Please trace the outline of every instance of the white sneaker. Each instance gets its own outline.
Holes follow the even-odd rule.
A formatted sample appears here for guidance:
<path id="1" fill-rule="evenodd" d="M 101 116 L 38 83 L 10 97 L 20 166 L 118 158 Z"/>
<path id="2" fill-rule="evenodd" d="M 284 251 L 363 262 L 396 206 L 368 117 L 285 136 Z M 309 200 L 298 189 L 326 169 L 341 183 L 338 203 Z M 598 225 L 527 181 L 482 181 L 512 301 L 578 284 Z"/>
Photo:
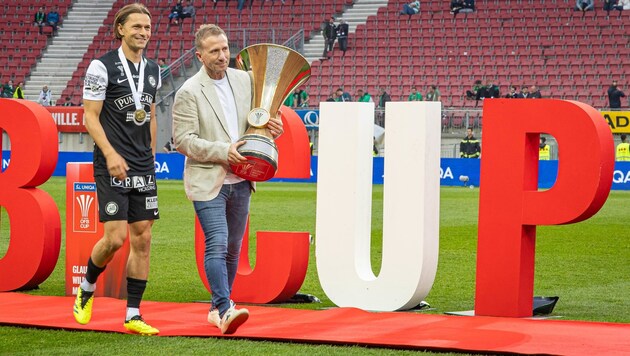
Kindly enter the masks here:
<path id="1" fill-rule="evenodd" d="M 215 326 L 220 329 L 221 327 L 221 318 L 220 318 L 218 309 L 214 308 L 213 309 L 209 311 L 207 319 L 209 323 Z"/>
<path id="2" fill-rule="evenodd" d="M 209 323 L 215 326 L 220 329 L 221 329 L 221 319 L 218 308 L 211 306 L 211 310 L 209 312 L 207 319 Z M 236 305 L 235 304 L 231 299 L 230 301 L 230 305 L 229 309 L 234 309 Z"/>
<path id="3" fill-rule="evenodd" d="M 249 311 L 246 309 L 242 309 L 230 308 L 224 315 L 221 321 L 221 330 L 222 334 L 233 334 L 237 330 L 239 326 L 246 322 L 249 316 Z"/>

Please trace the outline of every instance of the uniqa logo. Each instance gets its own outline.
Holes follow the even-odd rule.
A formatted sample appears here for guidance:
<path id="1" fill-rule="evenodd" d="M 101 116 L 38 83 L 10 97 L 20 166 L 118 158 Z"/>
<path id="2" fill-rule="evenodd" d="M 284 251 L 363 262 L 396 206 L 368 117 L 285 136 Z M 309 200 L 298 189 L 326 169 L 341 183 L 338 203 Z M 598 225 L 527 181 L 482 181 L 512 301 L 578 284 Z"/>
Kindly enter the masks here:
<path id="1" fill-rule="evenodd" d="M 630 171 L 624 172 L 620 170 L 615 170 L 613 173 L 613 182 L 619 184 L 624 184 L 629 182 L 630 180 Z"/>
<path id="2" fill-rule="evenodd" d="M 161 163 L 157 161 L 156 160 L 154 164 L 156 173 L 170 173 L 170 171 L 167 163 L 165 162 L 163 162 Z"/>

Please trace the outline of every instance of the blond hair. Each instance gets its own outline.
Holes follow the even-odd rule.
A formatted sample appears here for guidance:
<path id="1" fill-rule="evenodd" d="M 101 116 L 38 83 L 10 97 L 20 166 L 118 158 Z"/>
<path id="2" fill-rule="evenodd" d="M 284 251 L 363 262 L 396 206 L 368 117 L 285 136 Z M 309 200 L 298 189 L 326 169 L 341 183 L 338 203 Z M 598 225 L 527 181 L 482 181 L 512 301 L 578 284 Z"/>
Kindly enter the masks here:
<path id="1" fill-rule="evenodd" d="M 197 50 L 201 50 L 202 46 L 202 41 L 206 39 L 207 37 L 212 36 L 216 36 L 223 35 L 227 37 L 226 33 L 218 25 L 212 24 L 203 24 L 198 29 L 195 34 L 195 46 Z"/>
<path id="2" fill-rule="evenodd" d="M 135 13 L 148 15 L 151 20 L 151 15 L 149 11 L 143 4 L 137 3 L 133 3 L 127 5 L 122 8 L 116 13 L 114 22 L 113 27 L 113 37 L 121 41 L 122 37 L 118 31 L 118 25 L 124 25 L 130 15 Z"/>

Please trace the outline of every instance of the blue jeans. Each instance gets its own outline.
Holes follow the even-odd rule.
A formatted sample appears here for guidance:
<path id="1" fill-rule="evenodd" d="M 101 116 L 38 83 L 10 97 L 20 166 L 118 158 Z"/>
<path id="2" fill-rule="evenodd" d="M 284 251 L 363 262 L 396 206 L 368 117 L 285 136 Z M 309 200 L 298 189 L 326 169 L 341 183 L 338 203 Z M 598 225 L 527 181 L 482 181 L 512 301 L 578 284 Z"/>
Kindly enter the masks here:
<path id="1" fill-rule="evenodd" d="M 246 227 L 249 209 L 251 190 L 249 181 L 244 181 L 236 184 L 224 184 L 217 197 L 209 201 L 193 201 L 194 208 L 204 233 L 205 241 L 204 263 L 206 275 L 212 291 L 212 307 L 218 309 L 221 316 L 230 308 L 230 297 L 237 270 L 243 235 Z"/>

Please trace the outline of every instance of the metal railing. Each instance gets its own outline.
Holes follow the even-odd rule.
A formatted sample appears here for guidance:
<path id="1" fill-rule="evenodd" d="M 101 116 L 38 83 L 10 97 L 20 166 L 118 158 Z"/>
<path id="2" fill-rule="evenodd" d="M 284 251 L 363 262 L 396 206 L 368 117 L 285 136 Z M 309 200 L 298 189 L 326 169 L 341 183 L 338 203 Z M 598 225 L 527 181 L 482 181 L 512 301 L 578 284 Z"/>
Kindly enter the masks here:
<path id="1" fill-rule="evenodd" d="M 297 32 L 292 30 L 276 29 L 256 29 L 244 28 L 246 29 L 234 30 L 229 29 L 225 31 L 230 41 L 230 51 L 233 58 L 244 48 L 251 45 L 259 43 L 278 43 L 302 53 L 304 49 L 304 30 L 302 29 Z M 202 67 L 195 55 L 195 48 L 192 48 L 179 58 L 170 64 L 167 69 L 163 72 L 162 77 L 163 87 L 168 89 L 161 91 L 158 95 L 157 105 L 160 106 L 167 99 L 173 96 L 185 80 L 197 72 Z"/>
<path id="2" fill-rule="evenodd" d="M 450 109 L 442 109 L 442 132 L 445 133 L 464 130 L 468 128 L 481 129 L 482 123 L 482 109 Z M 384 109 L 376 107 L 374 116 L 375 124 L 385 127 L 386 123 Z"/>

